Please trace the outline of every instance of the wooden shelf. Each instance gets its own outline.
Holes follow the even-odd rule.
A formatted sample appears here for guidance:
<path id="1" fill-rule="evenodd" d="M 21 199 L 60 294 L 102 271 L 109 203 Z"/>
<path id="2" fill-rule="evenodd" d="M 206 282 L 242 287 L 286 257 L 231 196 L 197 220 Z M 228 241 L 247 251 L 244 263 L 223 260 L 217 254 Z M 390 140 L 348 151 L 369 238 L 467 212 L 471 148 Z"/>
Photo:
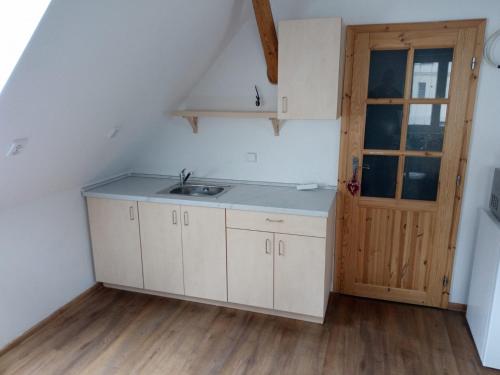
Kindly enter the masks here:
<path id="1" fill-rule="evenodd" d="M 219 111 L 197 110 L 184 110 L 172 112 L 173 116 L 181 117 L 187 120 L 192 128 L 194 134 L 198 133 L 198 117 L 203 117 L 235 118 L 243 118 L 267 119 L 271 121 L 275 136 L 279 136 L 283 121 L 277 118 L 277 112 L 263 112 L 241 111 Z"/>

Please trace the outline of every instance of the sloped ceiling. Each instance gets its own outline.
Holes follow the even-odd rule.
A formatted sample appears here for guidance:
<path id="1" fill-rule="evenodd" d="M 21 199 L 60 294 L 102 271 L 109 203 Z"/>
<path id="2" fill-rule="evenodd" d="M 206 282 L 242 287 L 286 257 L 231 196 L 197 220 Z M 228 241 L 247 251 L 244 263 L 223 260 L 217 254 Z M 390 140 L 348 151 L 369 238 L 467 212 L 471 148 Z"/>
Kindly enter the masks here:
<path id="1" fill-rule="evenodd" d="M 72 188 L 128 170 L 134 157 L 155 133 L 155 129 L 168 123 L 167 113 L 178 106 L 251 14 L 250 1 L 230 0 L 105 0 L 53 0 L 50 6 L 0 97 L 0 208 L 10 206 L 57 191 Z M 24 137 L 29 138 L 26 149 L 17 156 L 6 158 L 5 154 L 12 140 Z M 113 127 L 121 128 L 116 137 L 109 139 L 107 135 Z"/>

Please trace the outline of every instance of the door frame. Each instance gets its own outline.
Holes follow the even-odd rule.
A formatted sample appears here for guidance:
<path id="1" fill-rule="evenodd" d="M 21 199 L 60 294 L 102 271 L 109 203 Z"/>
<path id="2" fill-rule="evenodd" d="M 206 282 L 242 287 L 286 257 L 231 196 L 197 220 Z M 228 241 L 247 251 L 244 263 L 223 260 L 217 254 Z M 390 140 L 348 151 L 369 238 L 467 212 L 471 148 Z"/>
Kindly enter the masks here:
<path id="1" fill-rule="evenodd" d="M 454 191 L 453 212 L 449 237 L 445 273 L 440 308 L 448 308 L 453 261 L 456 248 L 456 241 L 461 211 L 464 184 L 468 159 L 470 141 L 477 89 L 478 78 L 483 55 L 486 20 L 482 19 L 467 20 L 434 22 L 385 24 L 355 25 L 347 27 L 345 46 L 345 57 L 343 86 L 339 168 L 336 216 L 335 273 L 334 291 L 342 294 L 345 265 L 345 260 L 347 255 L 349 238 L 347 225 L 349 220 L 344 220 L 345 199 L 349 193 L 346 187 L 347 180 L 352 172 L 347 164 L 348 154 L 353 68 L 354 47 L 357 34 L 371 32 L 410 32 L 440 29 L 444 30 L 470 28 L 476 28 L 475 52 L 475 69 L 470 74 L 468 96 L 459 165 L 457 173 L 457 184 Z"/>

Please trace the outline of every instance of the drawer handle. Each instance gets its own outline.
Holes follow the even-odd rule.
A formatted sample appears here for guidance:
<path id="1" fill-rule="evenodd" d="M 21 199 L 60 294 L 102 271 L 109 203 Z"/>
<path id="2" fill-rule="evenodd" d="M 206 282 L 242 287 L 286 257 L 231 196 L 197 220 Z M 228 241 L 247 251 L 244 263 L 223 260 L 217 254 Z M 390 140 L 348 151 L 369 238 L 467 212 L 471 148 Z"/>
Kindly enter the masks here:
<path id="1" fill-rule="evenodd" d="M 276 223 L 282 223 L 285 221 L 282 219 L 277 220 L 273 219 L 267 218 L 266 219 L 267 222 Z"/>
<path id="2" fill-rule="evenodd" d="M 287 96 L 283 96 L 282 99 L 282 113 L 287 113 L 288 109 L 288 100 Z"/>
<path id="3" fill-rule="evenodd" d="M 265 244 L 265 253 L 267 254 L 271 254 L 271 243 L 270 239 L 266 239 Z"/>
<path id="4" fill-rule="evenodd" d="M 284 256 L 284 253 L 285 247 L 284 243 L 281 239 L 279 242 L 278 251 L 278 255 L 280 256 Z"/>
<path id="5" fill-rule="evenodd" d="M 135 220 L 134 210 L 133 206 L 130 206 L 129 208 L 129 212 L 130 220 L 133 221 Z"/>
<path id="6" fill-rule="evenodd" d="M 184 213 L 184 225 L 187 226 L 189 225 L 189 218 L 188 213 L 186 210 Z"/>
<path id="7" fill-rule="evenodd" d="M 178 224 L 177 217 L 177 211 L 175 210 L 173 211 L 172 212 L 172 221 L 173 225 L 177 225 Z"/>

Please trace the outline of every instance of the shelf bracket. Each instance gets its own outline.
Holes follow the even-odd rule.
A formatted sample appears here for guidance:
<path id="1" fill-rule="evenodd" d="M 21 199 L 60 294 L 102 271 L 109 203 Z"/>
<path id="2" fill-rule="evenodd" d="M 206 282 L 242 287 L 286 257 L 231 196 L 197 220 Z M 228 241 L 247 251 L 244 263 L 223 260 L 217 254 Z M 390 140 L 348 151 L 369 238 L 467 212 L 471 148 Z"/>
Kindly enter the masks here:
<path id="1" fill-rule="evenodd" d="M 183 116 L 183 118 L 187 120 L 191 126 L 194 134 L 197 134 L 198 132 L 198 117 L 196 116 Z"/>
<path id="2" fill-rule="evenodd" d="M 276 118 L 270 118 L 270 120 L 272 124 L 275 136 L 279 136 L 280 135 L 280 131 L 282 127 L 282 120 L 280 120 Z"/>

